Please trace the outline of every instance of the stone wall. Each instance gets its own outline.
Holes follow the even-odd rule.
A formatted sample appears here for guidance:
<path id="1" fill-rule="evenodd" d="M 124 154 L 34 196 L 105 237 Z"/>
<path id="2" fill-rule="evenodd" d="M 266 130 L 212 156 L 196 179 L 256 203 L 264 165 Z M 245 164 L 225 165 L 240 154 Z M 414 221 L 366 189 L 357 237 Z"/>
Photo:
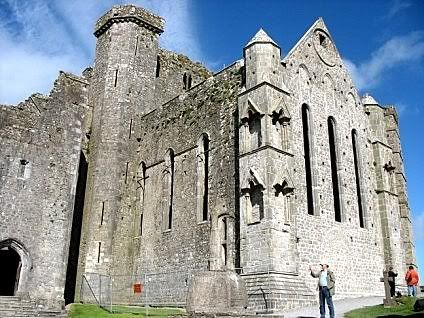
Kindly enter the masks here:
<path id="1" fill-rule="evenodd" d="M 157 57 L 156 72 L 155 95 L 155 106 L 159 107 L 178 95 L 202 82 L 208 77 L 212 76 L 212 73 L 199 63 L 195 63 L 183 55 L 160 49 Z"/>
<path id="2" fill-rule="evenodd" d="M 85 99 L 87 84 L 84 80 L 62 72 L 55 84 L 50 96 L 35 95 L 16 106 L 1 106 L 0 136 L 1 152 L 0 213 L 2 221 L 0 225 L 0 241 L 3 246 L 11 246 L 20 254 L 22 263 L 18 293 L 27 294 L 36 299 L 44 299 L 54 306 L 62 303 L 64 291 L 68 257 L 68 250 L 72 220 L 79 160 L 81 151 L 82 133 L 81 129 L 84 113 L 88 111 Z"/>
<path id="3" fill-rule="evenodd" d="M 79 251 L 77 292 L 84 272 L 93 272 L 115 278 L 125 292 L 131 292 L 131 279 L 145 273 L 162 275 L 179 272 L 230 270 L 243 273 L 249 295 L 250 309 L 260 311 L 302 306 L 313 302 L 316 282 L 309 274 L 309 265 L 326 262 L 337 276 L 337 298 L 383 294 L 383 286 L 379 280 L 383 269 L 392 264 L 401 274 L 405 264 L 415 259 L 397 115 L 392 107 L 381 107 L 370 95 L 361 99 L 322 19 L 317 21 L 286 56 L 281 58 L 280 47 L 261 29 L 244 48 L 243 59 L 213 76 L 205 67 L 182 56 L 159 48 L 158 39 L 163 29 L 164 19 L 131 5 L 114 7 L 98 20 L 94 34 L 98 38 L 94 68 L 85 70 L 81 79 L 62 72 L 50 97 L 36 95 L 15 107 L 0 107 L 1 171 L 1 203 L 0 246 L 12 246 L 24 259 L 19 292 L 30 292 L 35 297 L 61 301 L 63 293 L 75 198 L 80 204 L 84 195 L 76 190 L 80 153 L 88 160 L 83 220 L 74 219 L 73 243 L 82 222 L 81 242 Z M 155 303 L 179 302 L 178 289 L 171 287 L 155 294 Z M 116 302 L 126 301 L 118 294 L 113 296 Z M 73 267 L 76 255 L 71 253 Z"/>

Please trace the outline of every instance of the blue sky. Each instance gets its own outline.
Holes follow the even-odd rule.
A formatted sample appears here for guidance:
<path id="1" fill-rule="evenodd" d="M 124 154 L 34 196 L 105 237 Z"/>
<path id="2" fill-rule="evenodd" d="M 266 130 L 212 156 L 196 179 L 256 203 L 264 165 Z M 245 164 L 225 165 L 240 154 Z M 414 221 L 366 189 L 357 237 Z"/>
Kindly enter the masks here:
<path id="1" fill-rule="evenodd" d="M 357 87 L 361 93 L 369 92 L 382 104 L 396 104 L 400 117 L 401 134 L 408 184 L 408 190 L 414 225 L 416 248 L 420 270 L 424 280 L 424 173 L 422 168 L 424 157 L 424 1 L 417 0 L 331 1 L 223 0 L 206 1 L 200 0 L 148 0 L 131 2 L 148 8 L 166 19 L 165 33 L 161 37 L 161 46 L 185 54 L 216 71 L 242 57 L 242 48 L 261 26 L 281 46 L 283 54 L 287 53 L 316 19 L 321 16 L 328 27 L 338 49 L 351 72 Z M 0 0 L 0 103 L 15 104 L 35 92 L 48 93 L 60 69 L 78 74 L 93 62 L 95 39 L 92 33 L 95 20 L 114 4 L 124 1 L 64 0 Z"/>

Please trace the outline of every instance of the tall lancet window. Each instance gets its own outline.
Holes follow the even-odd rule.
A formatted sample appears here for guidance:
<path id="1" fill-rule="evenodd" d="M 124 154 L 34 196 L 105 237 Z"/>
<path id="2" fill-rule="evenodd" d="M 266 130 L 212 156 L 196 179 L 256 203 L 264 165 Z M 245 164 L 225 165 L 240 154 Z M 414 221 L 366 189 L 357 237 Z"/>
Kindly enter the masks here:
<path id="1" fill-rule="evenodd" d="M 365 227 L 364 216 L 364 212 L 362 194 L 363 193 L 362 188 L 361 179 L 362 181 L 362 173 L 361 169 L 359 152 L 358 148 L 357 137 L 357 132 L 354 128 L 351 133 L 352 141 L 353 156 L 354 160 L 354 164 L 356 183 L 356 189 L 358 206 L 359 220 L 360 227 L 364 228 Z"/>
<path id="2" fill-rule="evenodd" d="M 197 213 L 198 221 L 207 221 L 209 216 L 208 211 L 208 189 L 209 167 L 209 140 L 208 135 L 204 133 L 201 136 L 198 141 L 197 149 L 196 153 L 197 161 Z"/>
<path id="3" fill-rule="evenodd" d="M 305 170 L 306 180 L 307 200 L 307 204 L 308 214 L 314 215 L 314 204 L 313 183 L 312 160 L 312 149 L 311 145 L 312 139 L 311 129 L 310 110 L 307 104 L 302 104 L 302 120 L 303 130 L 304 152 L 304 156 Z"/>
<path id="4" fill-rule="evenodd" d="M 164 230 L 168 230 L 172 228 L 173 207 L 174 177 L 174 153 L 172 149 L 169 149 L 165 155 L 165 159 L 163 173 L 163 218 Z"/>
<path id="5" fill-rule="evenodd" d="M 144 206 L 145 202 L 146 182 L 147 177 L 146 172 L 146 166 L 145 162 L 141 162 L 141 163 L 138 170 L 137 177 L 137 206 L 140 217 L 139 228 L 139 232 L 140 236 L 143 235 L 143 228 Z"/>
<path id="6" fill-rule="evenodd" d="M 329 117 L 327 122 L 328 124 L 329 150 L 330 149 L 331 174 L 332 182 L 335 219 L 338 223 L 342 221 L 342 214 L 341 210 L 342 206 L 341 203 L 340 184 L 341 184 L 339 175 L 338 166 L 338 151 L 337 142 L 336 125 L 335 121 L 333 117 Z"/>

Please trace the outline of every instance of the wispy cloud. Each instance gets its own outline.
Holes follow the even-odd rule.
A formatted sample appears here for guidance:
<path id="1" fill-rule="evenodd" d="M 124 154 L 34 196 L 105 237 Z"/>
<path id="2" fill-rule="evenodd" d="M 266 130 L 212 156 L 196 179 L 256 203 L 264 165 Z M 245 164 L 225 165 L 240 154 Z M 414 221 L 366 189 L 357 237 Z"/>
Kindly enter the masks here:
<path id="1" fill-rule="evenodd" d="M 423 232 L 424 226 L 424 212 L 420 213 L 416 213 L 414 216 L 413 214 L 413 222 L 414 236 L 415 240 L 424 240 L 424 230 Z"/>
<path id="2" fill-rule="evenodd" d="M 393 17 L 399 12 L 413 5 L 412 4 L 412 3 L 408 1 L 400 0 L 396 0 L 392 1 L 390 8 L 385 18 L 389 19 Z"/>
<path id="3" fill-rule="evenodd" d="M 370 59 L 358 64 L 355 64 L 348 59 L 344 59 L 345 64 L 349 70 L 359 90 L 369 89 L 377 86 L 385 74 L 390 70 L 394 69 L 404 63 L 420 61 L 424 58 L 424 31 L 415 31 L 406 35 L 394 37 L 386 42 L 374 52 L 371 55 Z"/>
<path id="4" fill-rule="evenodd" d="M 95 39 L 93 35 L 95 21 L 114 4 L 127 2 L 122 0 L 87 1 L 83 0 L 75 0 L 71 1 L 63 0 L 50 1 L 38 0 L 27 1 L 13 0 L 5 0 L 0 3 L 0 76 L 0 103 L 14 104 L 35 92 L 48 93 L 60 69 L 78 74 L 86 67 L 93 63 L 94 55 Z M 165 31 L 161 38 L 161 46 L 167 49 L 184 54 L 195 60 L 202 60 L 203 57 L 197 37 L 193 30 L 191 13 L 188 0 L 169 0 L 163 1 L 145 0 L 131 1 L 136 5 L 144 7 L 165 18 L 166 22 Z"/>

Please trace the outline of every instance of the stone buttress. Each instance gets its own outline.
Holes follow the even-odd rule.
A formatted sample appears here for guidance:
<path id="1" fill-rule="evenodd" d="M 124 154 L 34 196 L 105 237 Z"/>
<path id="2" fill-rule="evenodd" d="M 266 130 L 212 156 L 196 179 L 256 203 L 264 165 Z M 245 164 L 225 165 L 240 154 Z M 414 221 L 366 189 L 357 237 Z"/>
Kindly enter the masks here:
<path id="1" fill-rule="evenodd" d="M 238 102 L 239 112 L 239 132 L 240 206 L 240 262 L 242 275 L 246 280 L 249 296 L 249 307 L 258 311 L 270 311 L 288 306 L 292 298 L 297 297 L 290 288 L 296 288 L 298 293 L 304 295 L 304 299 L 298 298 L 298 305 L 305 301 L 310 302 L 313 298 L 309 290 L 298 281 L 298 260 L 296 256 L 295 229 L 292 216 L 295 189 L 288 169 L 292 164 L 293 156 L 290 145 L 290 122 L 291 118 L 288 107 L 291 97 L 283 81 L 283 72 L 280 57 L 280 47 L 261 29 L 244 48 L 245 72 L 245 90 L 239 94 Z M 290 301 L 282 302 L 282 298 Z"/>

